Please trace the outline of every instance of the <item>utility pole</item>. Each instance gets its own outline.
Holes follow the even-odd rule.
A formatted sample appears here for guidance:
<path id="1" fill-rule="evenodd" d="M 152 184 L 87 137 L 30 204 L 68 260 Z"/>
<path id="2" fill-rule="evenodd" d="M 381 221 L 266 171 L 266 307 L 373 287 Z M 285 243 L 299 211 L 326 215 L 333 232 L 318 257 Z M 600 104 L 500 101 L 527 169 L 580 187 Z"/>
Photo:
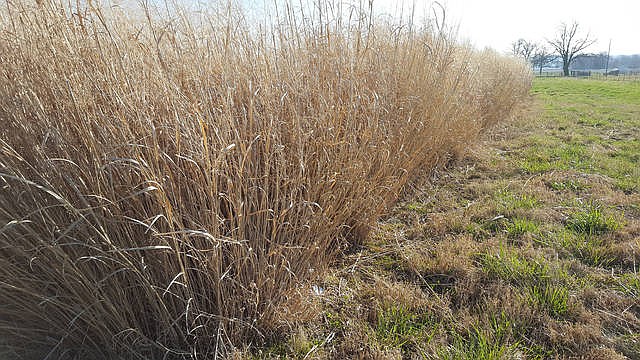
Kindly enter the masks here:
<path id="1" fill-rule="evenodd" d="M 607 56 L 605 71 L 605 77 L 609 76 L 608 75 L 608 69 L 610 56 L 611 44 L 611 40 L 610 38 L 609 44 Z"/>

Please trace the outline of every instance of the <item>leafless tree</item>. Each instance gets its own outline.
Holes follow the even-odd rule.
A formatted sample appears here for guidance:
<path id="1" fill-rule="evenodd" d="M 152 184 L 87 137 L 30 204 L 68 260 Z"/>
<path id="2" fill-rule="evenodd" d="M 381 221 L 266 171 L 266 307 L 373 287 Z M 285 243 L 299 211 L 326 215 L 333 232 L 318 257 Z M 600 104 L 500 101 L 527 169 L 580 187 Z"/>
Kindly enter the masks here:
<path id="1" fill-rule="evenodd" d="M 542 74 L 542 70 L 544 66 L 548 64 L 557 58 L 557 55 L 556 55 L 543 45 L 539 45 L 536 51 L 531 60 L 533 66 L 539 69 L 540 74 Z"/>
<path id="2" fill-rule="evenodd" d="M 597 40 L 590 38 L 589 32 L 584 36 L 578 35 L 579 24 L 576 21 L 571 24 L 562 23 L 555 38 L 547 41 L 563 60 L 563 70 L 564 76 L 569 76 L 569 67 L 575 58 L 580 55 L 580 53 L 588 47 L 594 44 Z"/>
<path id="3" fill-rule="evenodd" d="M 512 43 L 512 54 L 515 56 L 524 58 L 526 61 L 530 61 L 535 54 L 538 49 L 539 45 L 537 43 L 523 39 L 522 38 Z"/>

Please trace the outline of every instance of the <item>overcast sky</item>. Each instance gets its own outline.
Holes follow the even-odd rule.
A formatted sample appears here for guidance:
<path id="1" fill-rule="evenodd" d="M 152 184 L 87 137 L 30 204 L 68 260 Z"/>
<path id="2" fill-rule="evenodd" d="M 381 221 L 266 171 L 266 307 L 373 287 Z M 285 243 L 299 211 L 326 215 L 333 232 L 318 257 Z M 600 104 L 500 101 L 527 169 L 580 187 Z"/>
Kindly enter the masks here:
<path id="1" fill-rule="evenodd" d="M 612 43 L 611 54 L 640 54 L 640 0 L 608 0 L 604 1 L 574 0 L 534 0 L 530 1 L 510 0 L 441 0 L 448 10 L 447 17 L 449 24 L 459 24 L 459 37 L 468 39 L 479 48 L 489 46 L 501 52 L 509 51 L 511 43 L 519 38 L 538 41 L 553 37 L 560 23 L 578 21 L 583 34 L 589 33 L 599 41 L 587 50 L 593 52 L 606 52 L 611 38 Z M 389 0 L 374 0 L 375 6 L 382 12 L 397 12 L 399 1 Z M 418 7 L 425 9 L 432 3 L 428 0 L 415 0 Z M 414 2 L 404 0 L 406 7 Z"/>

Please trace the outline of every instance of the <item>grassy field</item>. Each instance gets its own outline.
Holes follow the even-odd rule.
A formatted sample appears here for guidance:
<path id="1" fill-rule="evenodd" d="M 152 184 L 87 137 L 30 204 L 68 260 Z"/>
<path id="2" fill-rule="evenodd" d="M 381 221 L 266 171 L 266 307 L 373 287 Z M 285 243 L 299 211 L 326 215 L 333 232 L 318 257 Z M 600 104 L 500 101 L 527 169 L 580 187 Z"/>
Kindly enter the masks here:
<path id="1" fill-rule="evenodd" d="M 362 247 L 348 254 L 321 283 L 313 286 L 306 325 L 291 324 L 291 336 L 261 353 L 257 357 L 338 358 L 538 359 L 555 358 L 604 359 L 640 359 L 640 278 L 637 273 L 640 261 L 640 83 L 566 79 L 536 79 L 532 91 L 534 99 L 529 113 L 495 132 L 465 158 L 434 176 L 428 184 L 412 190 L 377 227 Z"/>

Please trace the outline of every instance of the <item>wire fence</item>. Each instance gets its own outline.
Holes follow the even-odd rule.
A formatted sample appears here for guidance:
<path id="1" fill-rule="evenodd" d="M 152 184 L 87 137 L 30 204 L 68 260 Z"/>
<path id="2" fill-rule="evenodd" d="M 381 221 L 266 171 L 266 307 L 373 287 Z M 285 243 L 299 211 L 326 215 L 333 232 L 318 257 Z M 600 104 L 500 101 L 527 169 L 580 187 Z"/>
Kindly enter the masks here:
<path id="1" fill-rule="evenodd" d="M 640 81 L 640 71 L 629 71 L 612 73 L 606 74 L 602 71 L 576 70 L 571 70 L 569 77 L 578 78 L 584 78 L 601 80 L 624 81 Z M 563 71 L 559 70 L 557 71 L 549 71 L 535 72 L 535 77 L 564 77 Z"/>

